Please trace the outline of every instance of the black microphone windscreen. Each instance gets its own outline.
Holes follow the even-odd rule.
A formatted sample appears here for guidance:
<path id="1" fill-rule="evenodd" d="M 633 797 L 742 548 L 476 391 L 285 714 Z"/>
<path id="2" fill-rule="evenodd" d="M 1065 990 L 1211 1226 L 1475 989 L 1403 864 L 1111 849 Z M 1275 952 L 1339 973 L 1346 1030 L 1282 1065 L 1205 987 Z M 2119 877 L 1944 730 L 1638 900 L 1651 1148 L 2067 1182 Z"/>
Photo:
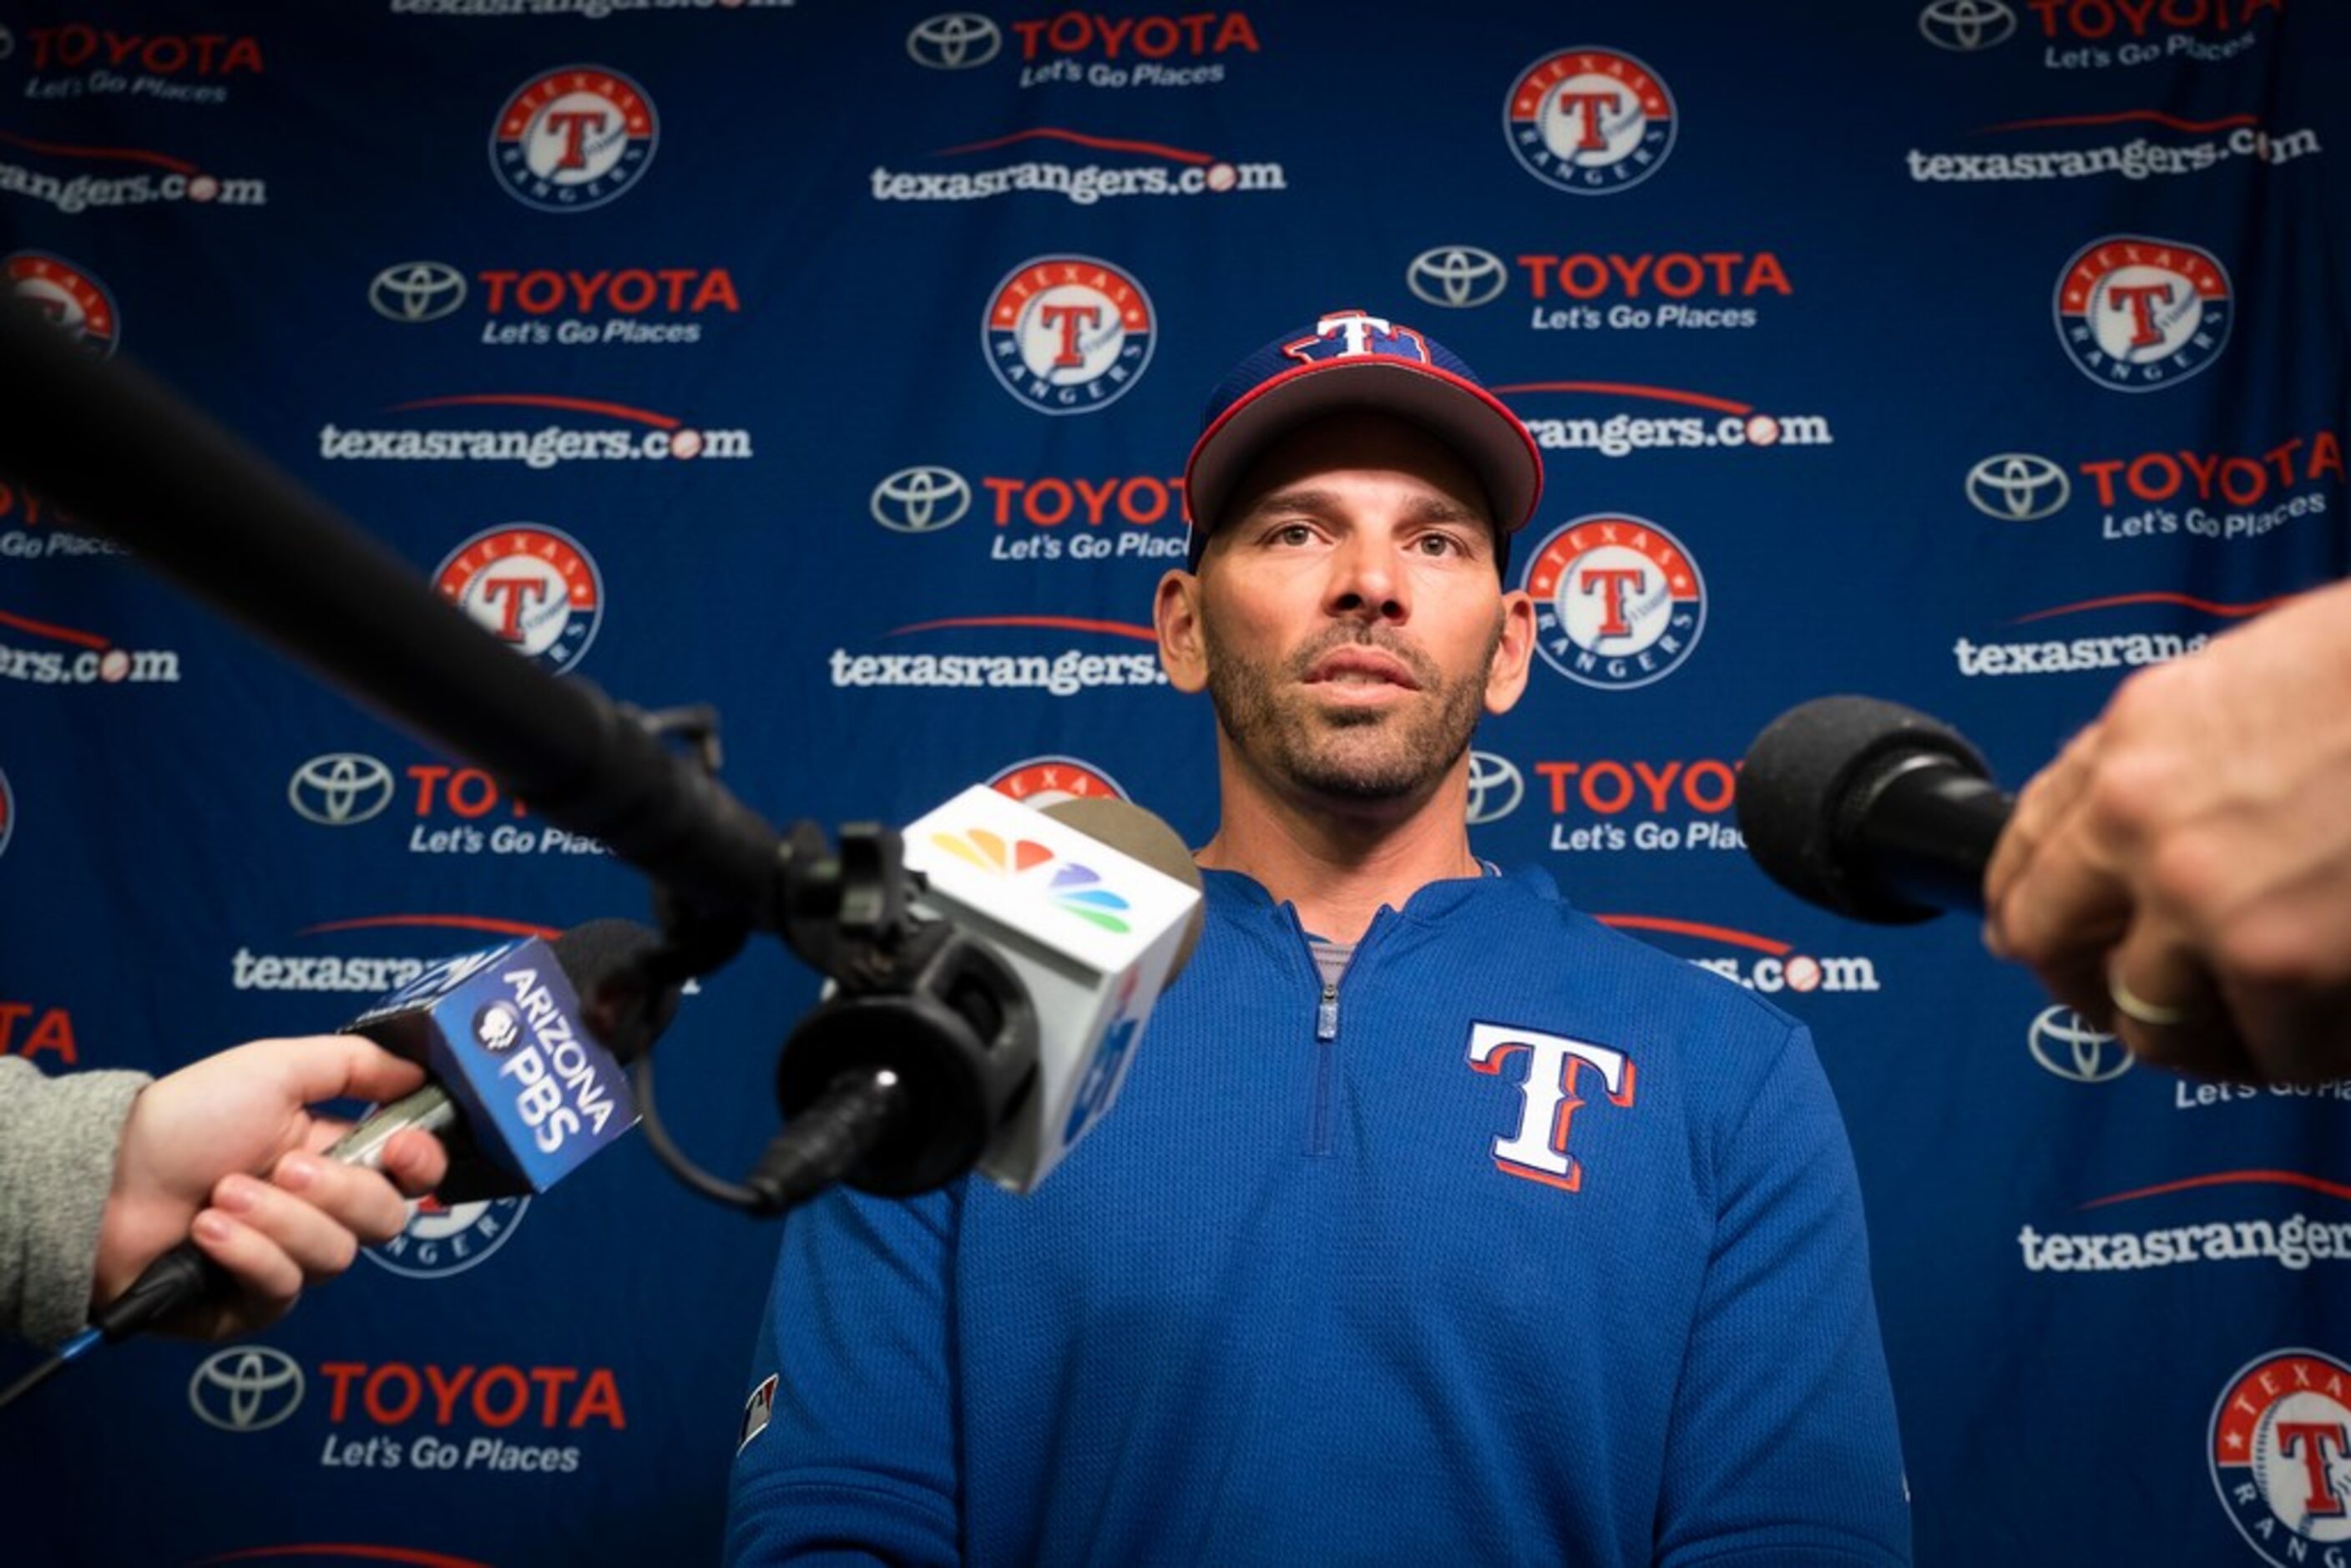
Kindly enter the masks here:
<path id="1" fill-rule="evenodd" d="M 678 1002 L 675 987 L 656 987 L 643 969 L 644 961 L 663 944 L 660 935 L 648 925 L 623 918 L 600 918 L 569 928 L 551 943 L 553 953 L 580 997 L 584 1022 L 620 1063 L 629 1065 L 670 1022 Z"/>
<path id="2" fill-rule="evenodd" d="M 1882 923 L 1905 923 L 1928 917 L 1936 912 L 1886 891 L 1871 877 L 1855 841 L 1856 828 L 1884 783 L 1922 758 L 1938 761 L 1973 778 L 1990 779 L 1990 768 L 1975 747 L 1950 727 L 1903 705 L 1859 695 L 1836 695 L 1808 701 L 1779 716 L 1758 735 L 1743 760 L 1735 794 L 1738 823 L 1753 859 L 1774 881 L 1810 902 L 1857 918 Z"/>

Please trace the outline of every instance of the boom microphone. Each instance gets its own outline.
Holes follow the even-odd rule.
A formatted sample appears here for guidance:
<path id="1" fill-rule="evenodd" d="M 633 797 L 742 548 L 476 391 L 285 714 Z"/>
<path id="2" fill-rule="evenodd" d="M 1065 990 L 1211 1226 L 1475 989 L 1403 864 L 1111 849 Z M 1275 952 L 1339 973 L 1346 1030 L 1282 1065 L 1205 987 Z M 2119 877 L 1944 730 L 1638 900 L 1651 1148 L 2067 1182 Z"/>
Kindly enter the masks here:
<path id="1" fill-rule="evenodd" d="M 1923 714 L 1894 703 L 1853 695 L 1809 701 L 1779 716 L 1755 738 L 1742 763 L 1736 797 L 1739 826 L 1755 862 L 1777 883 L 1803 899 L 1848 916 L 1879 924 L 1915 924 L 1946 909 L 1981 910 L 1983 874 L 2014 801 L 1994 786 L 1981 754 L 1957 732 Z"/>
<path id="2" fill-rule="evenodd" d="M 426 1067 L 432 1079 L 424 1087 L 370 1115 L 324 1153 L 335 1160 L 379 1169 L 383 1145 L 394 1133 L 412 1127 L 438 1134 L 450 1152 L 449 1174 L 436 1193 L 453 1203 L 542 1191 L 635 1125 L 638 1114 L 621 1065 L 644 1049 L 674 1013 L 675 995 L 645 978 L 645 960 L 659 944 L 651 929 L 624 920 L 600 920 L 568 931 L 552 945 L 536 937 L 443 960 L 373 1006 L 346 1028 Z M 189 1241 L 162 1255 L 92 1320 L 89 1332 L 111 1341 L 132 1334 L 198 1299 L 224 1279 L 217 1265 Z"/>
<path id="3" fill-rule="evenodd" d="M 1112 1107 L 1155 1000 L 1188 956 L 1203 919 L 1199 873 L 1177 834 L 1152 813 L 1125 801 L 1068 801 L 1040 812 L 976 786 L 904 830 L 905 860 L 928 883 L 915 905 L 924 936 L 942 942 L 922 1005 L 910 1017 L 903 997 L 862 998 L 843 990 L 811 1014 L 788 1043 L 778 1068 L 778 1096 L 789 1122 L 752 1184 L 776 1212 L 837 1181 L 891 1197 L 929 1190 L 975 1166 L 1009 1191 L 1031 1191 Z"/>
<path id="4" fill-rule="evenodd" d="M 691 758 L 671 747 L 637 715 L 578 678 L 558 678 L 522 657 L 421 580 L 413 569 L 218 423 L 127 361 L 104 361 L 80 349 L 23 301 L 0 297 L 0 371 L 19 389 L 0 425 L 0 474 L 50 497 L 86 527 L 132 549 L 141 563 L 286 651 L 324 680 L 447 750 L 488 770 L 539 817 L 601 841 L 696 909 L 775 931 L 788 919 L 795 847 Z"/>

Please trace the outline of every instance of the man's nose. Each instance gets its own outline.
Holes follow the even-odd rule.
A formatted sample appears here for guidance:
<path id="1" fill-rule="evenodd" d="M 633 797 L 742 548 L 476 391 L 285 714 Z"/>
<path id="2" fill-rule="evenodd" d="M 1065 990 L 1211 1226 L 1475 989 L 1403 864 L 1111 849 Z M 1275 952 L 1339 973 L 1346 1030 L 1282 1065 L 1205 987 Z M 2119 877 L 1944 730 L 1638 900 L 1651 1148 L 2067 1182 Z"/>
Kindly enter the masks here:
<path id="1" fill-rule="evenodd" d="M 1332 575 L 1325 610 L 1333 616 L 1399 623 L 1409 618 L 1410 607 L 1407 580 L 1390 546 L 1357 536 L 1344 542 L 1332 558 Z"/>

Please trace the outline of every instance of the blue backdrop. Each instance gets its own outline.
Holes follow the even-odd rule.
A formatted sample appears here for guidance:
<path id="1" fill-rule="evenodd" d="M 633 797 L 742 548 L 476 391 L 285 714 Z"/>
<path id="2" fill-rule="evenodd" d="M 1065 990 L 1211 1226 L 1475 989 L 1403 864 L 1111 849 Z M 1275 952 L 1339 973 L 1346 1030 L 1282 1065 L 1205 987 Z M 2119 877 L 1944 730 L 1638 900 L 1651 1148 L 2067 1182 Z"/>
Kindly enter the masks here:
<path id="1" fill-rule="evenodd" d="M 2351 1195 L 2345 1085 L 2296 1093 L 2210 1089 L 2140 1068 L 1981 952 L 1966 921 L 1873 930 L 1799 905 L 1737 852 L 1731 764 L 1771 715 L 1814 694 L 1862 689 L 1945 716 L 2018 783 L 2126 677 L 2345 570 L 2346 15 L 2316 0 L 1900 0 L 1865 6 L 1279 4 L 1243 9 L 420 0 L 309 7 L 89 3 L 0 8 L 0 270 L 89 346 L 154 368 L 339 505 L 528 655 L 641 705 L 719 704 L 731 786 L 771 818 L 907 820 L 975 779 L 1025 794 L 1120 789 L 1202 840 L 1215 820 L 1210 716 L 1159 683 L 1145 631 L 1152 583 L 1182 549 L 1178 477 L 1206 391 L 1235 357 L 1326 309 L 1358 306 L 1430 331 L 1473 362 L 1539 434 L 1550 487 L 1511 568 L 1546 603 L 1543 656 L 1521 706 L 1479 737 L 1474 840 L 1493 859 L 1546 863 L 1575 902 L 1781 1003 L 1813 1026 L 1857 1149 L 1924 1562 L 2328 1563 L 2351 1553 Z M 408 1233 L 252 1345 L 116 1347 L 0 1421 L 12 1562 L 676 1562 L 710 1553 L 775 1234 L 688 1198 L 634 1141 L 538 1200 L 421 1212 Z M 185 603 L 37 495 L 0 488 L 0 1047 L 49 1068 L 171 1067 L 241 1039 L 334 1027 L 413 959 L 644 906 L 638 877 Z M 709 1164 L 739 1170 L 772 1128 L 772 1060 L 815 983 L 768 946 L 691 996 L 662 1053 L 665 1107 Z M 239 562 L 299 593 L 301 561 Z"/>

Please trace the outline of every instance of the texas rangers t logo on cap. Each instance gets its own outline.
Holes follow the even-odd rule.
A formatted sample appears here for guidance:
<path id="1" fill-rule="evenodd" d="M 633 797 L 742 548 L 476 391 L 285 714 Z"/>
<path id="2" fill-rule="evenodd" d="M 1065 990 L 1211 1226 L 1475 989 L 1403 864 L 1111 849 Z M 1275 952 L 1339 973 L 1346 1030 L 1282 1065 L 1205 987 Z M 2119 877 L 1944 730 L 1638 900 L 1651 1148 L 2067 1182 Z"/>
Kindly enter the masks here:
<path id="1" fill-rule="evenodd" d="M 1369 355 L 1414 360 L 1425 364 L 1433 361 L 1422 334 L 1360 310 L 1347 310 L 1320 317 L 1313 335 L 1284 345 L 1283 353 L 1301 361 L 1311 362 Z"/>

